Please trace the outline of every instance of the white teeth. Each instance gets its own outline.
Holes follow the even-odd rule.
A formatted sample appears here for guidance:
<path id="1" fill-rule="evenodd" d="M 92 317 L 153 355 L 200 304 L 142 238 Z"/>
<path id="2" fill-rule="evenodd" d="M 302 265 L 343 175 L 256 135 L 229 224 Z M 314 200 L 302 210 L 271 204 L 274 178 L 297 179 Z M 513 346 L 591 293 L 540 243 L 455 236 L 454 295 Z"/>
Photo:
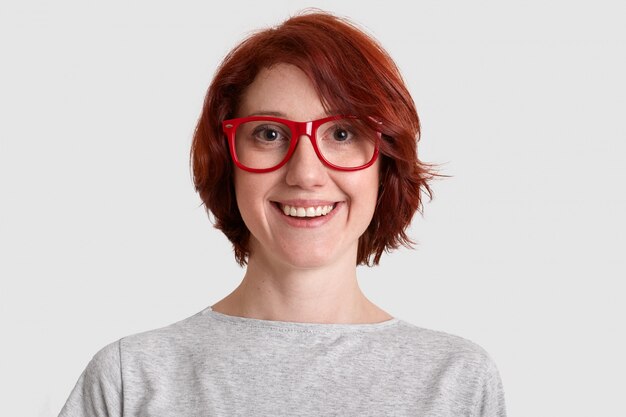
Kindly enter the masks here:
<path id="1" fill-rule="evenodd" d="M 329 205 L 313 207 L 298 207 L 286 205 L 281 205 L 283 213 L 286 215 L 296 217 L 318 217 L 323 215 L 327 215 L 334 207 L 333 205 Z"/>

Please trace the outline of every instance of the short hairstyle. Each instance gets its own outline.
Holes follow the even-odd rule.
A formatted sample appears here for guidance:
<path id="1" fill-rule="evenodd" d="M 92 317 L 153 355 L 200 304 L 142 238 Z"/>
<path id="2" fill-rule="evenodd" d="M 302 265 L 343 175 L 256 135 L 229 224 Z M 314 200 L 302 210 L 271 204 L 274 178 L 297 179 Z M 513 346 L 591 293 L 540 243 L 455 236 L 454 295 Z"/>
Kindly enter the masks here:
<path id="1" fill-rule="evenodd" d="M 417 210 L 423 215 L 423 194 L 427 192 L 431 200 L 433 196 L 429 181 L 439 175 L 434 169 L 435 165 L 419 161 L 417 153 L 417 143 L 420 139 L 420 123 L 413 100 L 395 63 L 379 43 L 347 19 L 319 10 L 305 10 L 274 27 L 254 32 L 228 53 L 218 68 L 207 92 L 201 114 L 194 132 L 190 155 L 195 188 L 200 196 L 208 215 L 213 214 L 215 228 L 220 229 L 233 244 L 236 261 L 242 266 L 247 263 L 249 252 L 248 246 L 250 234 L 239 212 L 235 195 L 233 176 L 234 165 L 229 154 L 227 139 L 222 131 L 221 121 L 234 117 L 244 93 L 261 69 L 280 63 L 291 64 L 303 71 L 311 80 L 325 109 L 383 122 L 381 131 L 383 139 L 380 146 L 380 183 L 377 202 L 371 223 L 359 239 L 357 258 L 357 264 L 375 265 L 379 263 L 381 255 L 402 245 L 410 248 L 414 243 L 405 232 Z"/>

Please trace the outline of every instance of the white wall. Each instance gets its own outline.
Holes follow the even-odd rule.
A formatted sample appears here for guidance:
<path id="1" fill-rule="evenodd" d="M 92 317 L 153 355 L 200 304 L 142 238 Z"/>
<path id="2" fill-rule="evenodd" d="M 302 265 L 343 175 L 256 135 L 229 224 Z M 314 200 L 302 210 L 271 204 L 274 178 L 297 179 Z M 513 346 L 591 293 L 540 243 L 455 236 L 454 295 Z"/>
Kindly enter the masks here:
<path id="1" fill-rule="evenodd" d="M 423 124 L 421 159 L 441 163 L 451 178 L 434 182 L 435 197 L 415 219 L 410 235 L 420 242 L 417 251 L 404 249 L 384 258 L 379 268 L 358 270 L 365 295 L 390 313 L 414 324 L 463 336 L 482 345 L 495 359 L 503 379 L 510 416 L 615 416 L 623 407 L 625 363 L 624 308 L 625 187 L 626 39 L 624 2 L 525 1 L 438 2 L 284 1 L 191 2 L 175 6 L 157 2 L 12 2 L 0 4 L 0 329 L 0 416 L 56 416 L 93 353 L 122 336 L 178 322 L 222 298 L 238 284 L 244 272 L 235 265 L 228 242 L 209 222 L 193 189 L 188 163 L 191 136 L 207 86 L 221 57 L 250 31 L 277 23 L 305 6 L 317 6 L 352 18 L 381 41 L 398 63 L 415 98 Z"/>

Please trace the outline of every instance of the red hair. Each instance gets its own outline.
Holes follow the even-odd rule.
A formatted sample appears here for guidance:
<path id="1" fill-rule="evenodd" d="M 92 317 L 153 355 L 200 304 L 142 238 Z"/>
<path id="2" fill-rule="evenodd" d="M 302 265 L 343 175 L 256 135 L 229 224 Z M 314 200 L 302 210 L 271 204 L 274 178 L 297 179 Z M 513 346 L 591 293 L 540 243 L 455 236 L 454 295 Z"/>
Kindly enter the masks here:
<path id="1" fill-rule="evenodd" d="M 383 139 L 380 149 L 380 184 L 377 204 L 371 223 L 359 239 L 357 264 L 378 265 L 382 253 L 403 246 L 411 247 L 414 242 L 405 233 L 416 211 L 423 213 L 423 194 L 427 193 L 432 201 L 432 191 L 428 182 L 436 176 L 445 176 L 435 173 L 433 164 L 427 164 L 418 160 L 417 145 L 420 138 L 420 125 L 415 106 L 396 65 L 379 43 L 346 19 L 324 12 L 316 11 L 303 13 L 290 18 L 278 26 L 256 32 L 236 46 L 222 61 L 207 92 L 202 111 L 194 133 L 190 157 L 195 188 L 202 200 L 208 214 L 213 213 L 216 228 L 222 231 L 233 244 L 236 260 L 242 266 L 247 263 L 249 232 L 243 221 L 236 202 L 233 178 L 234 165 L 230 157 L 226 139 L 221 129 L 222 120 L 234 117 L 243 95 L 260 70 L 278 63 L 294 64 L 310 78 L 326 110 L 357 115 L 369 120 L 367 115 L 383 122 Z"/>

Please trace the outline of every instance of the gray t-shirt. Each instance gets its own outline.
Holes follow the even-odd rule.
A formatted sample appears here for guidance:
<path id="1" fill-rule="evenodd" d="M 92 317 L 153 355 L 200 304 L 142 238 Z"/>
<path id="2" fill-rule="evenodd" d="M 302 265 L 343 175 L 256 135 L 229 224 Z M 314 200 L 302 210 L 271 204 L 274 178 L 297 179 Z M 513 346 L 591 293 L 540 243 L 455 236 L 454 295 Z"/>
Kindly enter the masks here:
<path id="1" fill-rule="evenodd" d="M 59 417 L 82 416 L 247 416 L 361 416 L 506 417 L 503 387 L 498 370 L 487 352 L 477 344 L 461 337 L 416 326 L 397 318 L 378 323 L 362 324 L 332 324 L 284 322 L 230 316 L 214 311 L 209 307 L 191 317 L 166 327 L 125 337 L 102 348 L 86 366 Z"/>

